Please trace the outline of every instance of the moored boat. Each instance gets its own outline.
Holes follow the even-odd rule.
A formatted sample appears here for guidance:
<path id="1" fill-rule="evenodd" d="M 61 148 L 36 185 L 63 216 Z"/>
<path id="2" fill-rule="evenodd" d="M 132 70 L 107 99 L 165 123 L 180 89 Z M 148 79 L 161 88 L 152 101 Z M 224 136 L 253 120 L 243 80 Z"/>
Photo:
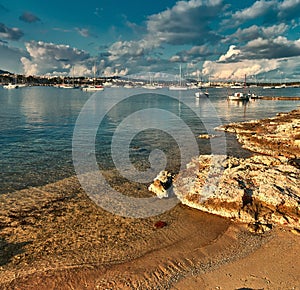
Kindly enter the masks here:
<path id="1" fill-rule="evenodd" d="M 3 88 L 8 89 L 16 89 L 20 87 L 16 84 L 8 83 L 10 84 L 4 85 L 3 84 Z"/>
<path id="2" fill-rule="evenodd" d="M 186 90 L 189 88 L 182 86 L 169 86 L 169 90 Z"/>
<path id="3" fill-rule="evenodd" d="M 247 101 L 249 100 L 249 96 L 246 94 L 241 93 L 243 92 L 236 92 L 232 95 L 228 95 L 228 100 L 241 101 Z"/>
<path id="4" fill-rule="evenodd" d="M 90 92 L 99 91 L 103 91 L 104 89 L 104 87 L 100 85 L 89 85 L 91 86 L 84 87 L 83 86 L 82 91 Z"/>
<path id="5" fill-rule="evenodd" d="M 249 101 L 250 97 L 250 91 L 248 94 L 245 92 L 244 93 L 239 91 L 237 92 L 233 93 L 235 94 L 228 95 L 227 99 L 229 100 L 236 101 Z M 246 80 L 246 76 L 245 74 L 244 85 L 244 91 L 245 91 L 247 86 Z"/>
<path id="6" fill-rule="evenodd" d="M 180 90 L 188 90 L 188 87 L 187 86 L 183 86 L 182 83 L 182 77 L 181 66 L 180 64 L 179 71 L 179 84 L 177 85 L 173 85 L 169 86 L 169 90 L 174 90 L 172 91 L 177 90 L 177 91 Z"/>

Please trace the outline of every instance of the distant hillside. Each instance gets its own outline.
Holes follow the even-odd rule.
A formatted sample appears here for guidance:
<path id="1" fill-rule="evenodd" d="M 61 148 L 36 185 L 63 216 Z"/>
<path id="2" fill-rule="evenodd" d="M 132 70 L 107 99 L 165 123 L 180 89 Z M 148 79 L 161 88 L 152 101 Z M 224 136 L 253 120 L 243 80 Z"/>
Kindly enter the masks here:
<path id="1" fill-rule="evenodd" d="M 6 71 L 4 71 L 0 69 L 0 74 L 12 74 L 10 72 Z"/>

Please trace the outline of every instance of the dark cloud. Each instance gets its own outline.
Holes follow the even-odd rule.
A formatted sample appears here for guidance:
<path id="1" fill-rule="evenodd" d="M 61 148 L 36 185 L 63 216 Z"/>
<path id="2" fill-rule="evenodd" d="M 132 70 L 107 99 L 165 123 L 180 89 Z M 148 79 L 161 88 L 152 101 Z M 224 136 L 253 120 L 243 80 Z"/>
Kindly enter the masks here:
<path id="1" fill-rule="evenodd" d="M 267 39 L 259 38 L 255 40 L 251 41 L 242 49 L 242 53 L 244 54 L 247 59 L 274 59 L 285 58 L 289 57 L 300 56 L 300 41 L 291 41 L 284 37 L 280 36 L 274 39 Z"/>
<path id="2" fill-rule="evenodd" d="M 6 24 L 0 23 L 0 38 L 2 38 L 10 40 L 18 40 L 25 34 L 18 28 L 10 28 L 5 25 Z"/>
<path id="3" fill-rule="evenodd" d="M 188 50 L 183 50 L 177 53 L 172 57 L 170 59 L 171 62 L 178 62 L 183 63 L 187 62 L 194 63 L 204 60 L 211 56 L 216 55 L 216 52 L 210 47 L 206 45 L 203 45 L 199 46 L 195 46 Z"/>
<path id="4" fill-rule="evenodd" d="M 233 62 L 237 62 L 245 60 L 275 59 L 281 59 L 293 57 L 300 56 L 300 41 L 290 41 L 285 37 L 279 36 L 273 39 L 265 38 L 260 37 L 254 40 L 249 41 L 245 46 L 241 46 L 237 47 L 232 45 L 226 54 L 220 57 L 219 62 L 228 63 Z"/>
<path id="5" fill-rule="evenodd" d="M 224 24 L 228 25 L 230 27 L 236 27 L 248 21 L 250 21 L 256 19 L 263 19 L 263 22 L 269 22 L 269 20 L 274 21 L 277 17 L 276 18 L 278 11 L 278 5 L 277 0 L 261 0 L 254 2 L 253 5 L 244 9 L 233 12 L 231 14 L 229 18 L 224 20 L 223 23 Z"/>
<path id="6" fill-rule="evenodd" d="M 112 55 L 110 54 L 112 53 L 106 52 L 100 52 L 98 55 L 98 57 L 102 58 L 106 58 Z"/>
<path id="7" fill-rule="evenodd" d="M 19 18 L 20 20 L 25 22 L 28 23 L 32 23 L 39 22 L 40 20 L 40 18 L 30 12 L 23 12 L 23 13 Z"/>
<path id="8" fill-rule="evenodd" d="M 279 23 L 281 24 L 266 27 L 254 25 L 251 26 L 243 29 L 239 28 L 238 29 L 235 33 L 228 36 L 226 38 L 223 42 L 226 43 L 230 43 L 234 42 L 243 43 L 256 39 L 260 37 L 265 38 L 275 38 L 279 36 L 280 35 L 284 35 L 286 31 L 287 31 L 289 27 L 285 24 L 283 23 Z"/>
<path id="9" fill-rule="evenodd" d="M 269 24 L 288 23 L 292 20 L 299 18 L 300 8 L 300 0 L 282 0 L 284 1 L 276 0 L 259 0 L 254 2 L 251 6 L 231 13 L 229 14 L 229 18 L 225 19 L 222 23 L 230 27 L 236 27 L 244 24 L 250 21 L 259 21 L 264 24 Z"/>
<path id="10" fill-rule="evenodd" d="M 22 71 L 22 65 L 21 60 L 20 62 L 21 57 L 28 56 L 28 53 L 25 51 L 17 48 L 11 47 L 6 44 L 2 42 L 0 42 L 0 46 L 1 64 L 1 69 L 4 70 L 8 70 L 6 71 L 21 73 Z"/>
<path id="11" fill-rule="evenodd" d="M 195 0 L 193 1 L 180 1 L 171 9 L 166 10 L 160 13 L 153 15 L 148 18 L 147 25 L 148 34 L 164 43 L 175 45 L 190 44 L 203 44 L 207 42 L 214 43 L 218 42 L 221 38 L 209 25 L 218 18 L 223 8 L 222 0 L 206 1 Z"/>
<path id="12" fill-rule="evenodd" d="M 300 1 L 298 0 L 284 0 L 278 7 L 278 16 L 280 20 L 285 21 L 289 21 L 296 18 L 296 19 L 298 18 L 299 20 L 300 8 Z"/>

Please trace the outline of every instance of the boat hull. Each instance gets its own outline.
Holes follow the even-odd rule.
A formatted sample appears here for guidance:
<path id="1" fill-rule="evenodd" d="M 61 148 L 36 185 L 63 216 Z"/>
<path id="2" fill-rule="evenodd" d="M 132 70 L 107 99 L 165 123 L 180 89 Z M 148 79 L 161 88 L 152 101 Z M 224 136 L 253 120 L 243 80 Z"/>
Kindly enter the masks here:
<path id="1" fill-rule="evenodd" d="M 9 84 L 7 85 L 3 85 L 3 88 L 6 89 L 15 89 L 19 88 L 19 86 L 15 84 Z"/>
<path id="2" fill-rule="evenodd" d="M 249 100 L 249 96 L 239 92 L 235 92 L 237 93 L 234 93 L 234 95 L 230 95 L 228 96 L 228 100 L 237 101 L 247 101 Z"/>
<path id="3" fill-rule="evenodd" d="M 171 87 L 170 85 L 169 90 L 178 91 L 183 91 L 184 90 L 185 91 L 189 89 L 186 87 L 172 86 Z"/>
<path id="4" fill-rule="evenodd" d="M 82 88 L 82 91 L 90 92 L 103 91 L 104 89 L 104 87 L 98 86 L 100 87 L 95 86 L 97 87 L 92 86 L 90 87 L 86 87 Z"/>

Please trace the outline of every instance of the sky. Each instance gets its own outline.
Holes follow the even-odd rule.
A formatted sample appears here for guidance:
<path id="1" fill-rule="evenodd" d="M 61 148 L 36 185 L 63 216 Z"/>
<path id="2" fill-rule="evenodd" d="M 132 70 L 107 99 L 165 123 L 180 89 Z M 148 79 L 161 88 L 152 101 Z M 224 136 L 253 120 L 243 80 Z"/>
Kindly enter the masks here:
<path id="1" fill-rule="evenodd" d="M 135 74 L 143 74 L 151 72 L 177 74 L 180 65 L 185 76 L 214 81 L 240 81 L 247 75 L 248 80 L 259 81 L 300 81 L 300 0 L 264 0 L 254 1 L 196 0 L 184 1 L 162 0 L 143 1 L 131 0 L 98 0 L 74 1 L 0 0 L 0 69 L 27 75 L 90 76 L 96 72 L 97 76 L 123 76 Z"/>

